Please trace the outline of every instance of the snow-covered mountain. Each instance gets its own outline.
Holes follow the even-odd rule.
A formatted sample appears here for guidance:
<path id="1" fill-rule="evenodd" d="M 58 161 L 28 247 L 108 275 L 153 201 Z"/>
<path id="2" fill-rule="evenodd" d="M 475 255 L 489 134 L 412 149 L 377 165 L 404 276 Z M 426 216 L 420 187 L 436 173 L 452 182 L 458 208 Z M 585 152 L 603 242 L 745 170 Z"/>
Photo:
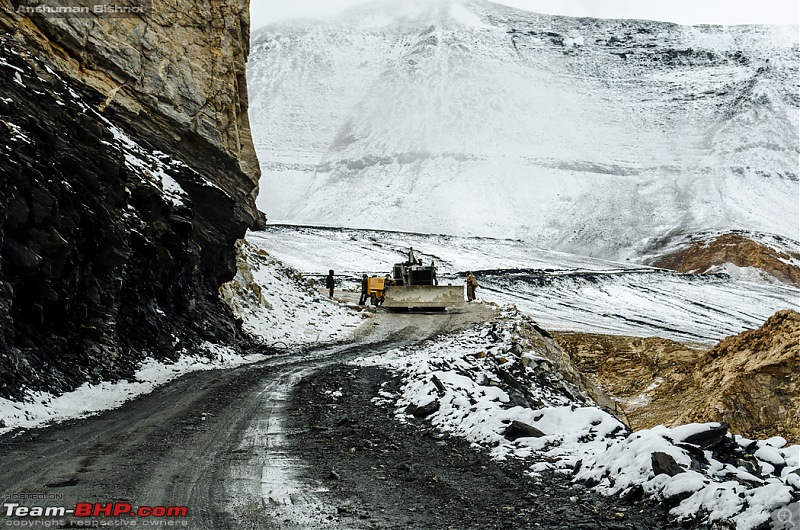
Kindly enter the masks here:
<path id="1" fill-rule="evenodd" d="M 253 35 L 249 64 L 250 118 L 263 173 L 259 205 L 271 219 L 331 225 L 521 238 L 543 247 L 609 258 L 635 258 L 678 237 L 706 230 L 744 229 L 798 238 L 798 39 L 796 26 L 683 26 L 659 22 L 561 17 L 535 14 L 479 0 L 377 2 L 355 8 L 334 19 L 298 21 L 267 26 Z"/>

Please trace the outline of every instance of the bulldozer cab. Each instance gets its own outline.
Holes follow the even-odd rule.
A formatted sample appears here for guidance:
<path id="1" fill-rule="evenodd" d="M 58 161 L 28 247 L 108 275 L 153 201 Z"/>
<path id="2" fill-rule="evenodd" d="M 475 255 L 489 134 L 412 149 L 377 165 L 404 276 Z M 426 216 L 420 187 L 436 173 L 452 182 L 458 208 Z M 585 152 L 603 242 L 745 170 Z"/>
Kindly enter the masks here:
<path id="1" fill-rule="evenodd" d="M 404 286 L 425 285 L 437 285 L 438 281 L 436 277 L 436 267 L 433 265 L 427 266 L 406 262 L 408 263 L 398 263 L 394 265 L 393 272 L 393 279 L 396 285 Z"/>

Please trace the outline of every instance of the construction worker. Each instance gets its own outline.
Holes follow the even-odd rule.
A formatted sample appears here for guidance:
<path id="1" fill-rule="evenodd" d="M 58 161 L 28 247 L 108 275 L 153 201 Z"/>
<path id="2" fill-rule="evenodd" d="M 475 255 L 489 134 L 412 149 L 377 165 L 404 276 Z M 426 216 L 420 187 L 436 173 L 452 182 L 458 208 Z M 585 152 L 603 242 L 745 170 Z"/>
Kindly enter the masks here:
<path id="1" fill-rule="evenodd" d="M 412 265 L 416 264 L 417 262 L 413 249 L 413 247 L 410 247 L 408 254 L 408 259 L 407 264 Z"/>
<path id="2" fill-rule="evenodd" d="M 467 301 L 470 302 L 475 300 L 475 291 L 478 286 L 478 282 L 476 278 L 471 271 L 469 271 L 466 279 L 467 295 Z"/>
<path id="3" fill-rule="evenodd" d="M 326 278 L 326 287 L 329 291 L 329 298 L 333 298 L 335 284 L 334 279 L 334 270 L 329 270 L 329 274 Z"/>
<path id="4" fill-rule="evenodd" d="M 364 305 L 368 297 L 369 292 L 368 285 L 368 276 L 365 274 L 363 274 L 361 284 L 361 295 L 359 301 L 359 305 Z"/>

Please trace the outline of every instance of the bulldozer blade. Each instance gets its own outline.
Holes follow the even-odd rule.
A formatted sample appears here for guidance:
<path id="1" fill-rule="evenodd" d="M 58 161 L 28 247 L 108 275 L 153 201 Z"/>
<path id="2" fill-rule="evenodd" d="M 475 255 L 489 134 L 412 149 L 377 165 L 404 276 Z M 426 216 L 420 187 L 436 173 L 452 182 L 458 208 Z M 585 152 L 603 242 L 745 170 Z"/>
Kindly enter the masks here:
<path id="1" fill-rule="evenodd" d="M 464 288 L 460 286 L 386 286 L 383 307 L 391 309 L 410 308 L 444 308 L 464 304 Z"/>

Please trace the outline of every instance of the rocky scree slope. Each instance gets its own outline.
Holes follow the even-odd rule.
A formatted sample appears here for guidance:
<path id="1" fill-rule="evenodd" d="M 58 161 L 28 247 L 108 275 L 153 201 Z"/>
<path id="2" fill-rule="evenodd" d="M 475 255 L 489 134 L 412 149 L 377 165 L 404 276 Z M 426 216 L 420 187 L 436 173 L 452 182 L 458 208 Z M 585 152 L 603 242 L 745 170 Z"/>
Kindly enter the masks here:
<path id="1" fill-rule="evenodd" d="M 198 0 L 175 6 L 159 5 L 142 17 L 45 18 L 0 10 L 0 127 L 5 142 L 0 148 L 0 249 L 0 396 L 21 398 L 25 389 L 67 390 L 85 381 L 131 375 L 136 363 L 146 356 L 173 357 L 206 341 L 236 343 L 246 340 L 226 307 L 218 301 L 217 287 L 235 274 L 235 241 L 262 221 L 254 203 L 259 174 L 248 126 L 245 72 L 249 30 L 247 0 L 206 1 Z"/>
<path id="2" fill-rule="evenodd" d="M 620 403 L 631 426 L 637 429 L 652 428 L 662 424 L 671 427 L 690 422 L 727 422 L 732 432 L 750 438 L 782 437 L 792 444 L 800 443 L 800 378 L 796 372 L 800 362 L 800 313 L 790 310 L 777 311 L 759 327 L 724 339 L 709 349 L 697 349 L 677 342 L 655 337 L 643 338 L 570 332 L 557 334 L 556 339 L 583 373 L 588 374 L 601 389 Z"/>
<path id="3" fill-rule="evenodd" d="M 616 418 L 594 406 L 587 395 L 588 387 L 569 373 L 579 373 L 565 353 L 550 339 L 549 334 L 510 305 L 499 310 L 498 318 L 466 332 L 435 337 L 430 341 L 353 362 L 362 366 L 385 365 L 403 379 L 397 392 L 382 387 L 372 402 L 391 405 L 397 419 L 410 424 L 422 419 L 442 434 L 462 437 L 489 450 L 492 457 L 501 460 L 520 458 L 529 462 L 531 475 L 557 469 L 577 483 L 626 503 L 650 499 L 659 501 L 684 528 L 736 528 L 740 530 L 766 528 L 775 511 L 795 508 L 800 497 L 799 454 L 797 446 L 787 446 L 787 440 L 777 435 L 761 441 L 730 434 L 728 423 L 695 423 L 668 428 L 662 425 L 633 432 Z M 595 522 L 591 528 L 606 527 Z"/>
<path id="4" fill-rule="evenodd" d="M 560 17 L 526 12 L 480 0 L 445 0 L 434 2 L 374 2 L 328 20 L 303 20 L 266 26 L 254 35 L 249 63 L 253 133 L 269 193 L 259 196 L 259 205 L 274 219 L 302 223 L 518 238 L 544 248 L 618 260 L 653 254 L 687 235 L 712 230 L 746 230 L 797 238 L 798 182 L 798 43 L 796 27 L 738 26 L 682 26 L 660 22 Z"/>
<path id="5" fill-rule="evenodd" d="M 750 437 L 757 437 L 779 434 L 792 443 L 800 443 L 800 375 L 797 370 L 800 365 L 800 313 L 792 310 L 778 311 L 760 327 L 723 340 L 698 361 L 688 372 L 692 375 L 683 381 L 683 414 L 677 417 L 679 422 L 702 421 L 726 421 L 738 432 Z"/>

